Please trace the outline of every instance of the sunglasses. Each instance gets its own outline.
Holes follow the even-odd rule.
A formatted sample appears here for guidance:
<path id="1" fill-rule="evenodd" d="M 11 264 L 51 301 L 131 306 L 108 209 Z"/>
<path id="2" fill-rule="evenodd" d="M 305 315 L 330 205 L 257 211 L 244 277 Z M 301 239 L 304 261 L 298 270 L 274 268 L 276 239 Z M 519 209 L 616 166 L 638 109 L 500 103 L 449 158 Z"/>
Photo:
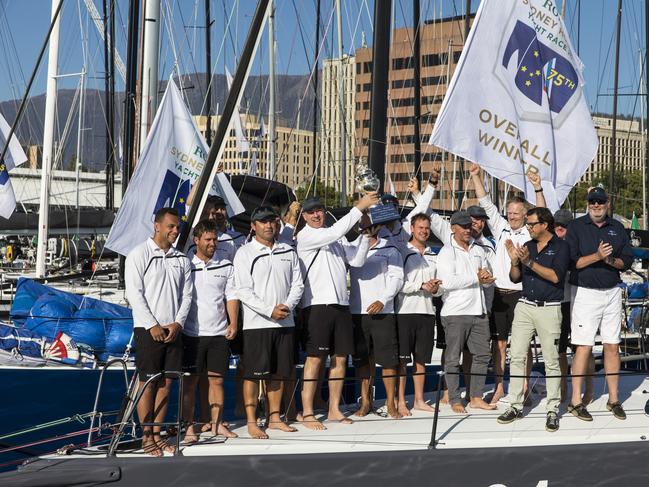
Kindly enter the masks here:
<path id="1" fill-rule="evenodd" d="M 589 200 L 589 202 L 588 203 L 592 205 L 604 205 L 608 202 L 606 200 L 596 199 L 592 199 L 594 200 Z"/>
<path id="2" fill-rule="evenodd" d="M 532 228 L 536 226 L 534 225 L 545 223 L 543 222 L 537 221 L 535 222 L 526 222 L 526 226 L 530 228 Z"/>

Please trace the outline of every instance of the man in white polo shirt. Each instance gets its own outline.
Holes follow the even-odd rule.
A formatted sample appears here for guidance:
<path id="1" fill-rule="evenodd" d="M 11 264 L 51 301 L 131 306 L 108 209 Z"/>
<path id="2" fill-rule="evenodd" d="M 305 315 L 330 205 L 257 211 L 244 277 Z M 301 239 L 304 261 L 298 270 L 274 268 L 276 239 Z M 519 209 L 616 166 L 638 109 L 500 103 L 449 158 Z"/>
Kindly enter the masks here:
<path id="1" fill-rule="evenodd" d="M 249 243 L 239 249 L 234 261 L 235 283 L 237 294 L 242 304 L 243 314 L 244 397 L 248 431 L 251 437 L 257 439 L 267 439 L 268 435 L 258 426 L 256 414 L 260 380 L 265 380 L 269 406 L 268 428 L 289 432 L 297 431 L 281 419 L 280 414 L 284 380 L 290 377 L 293 370 L 295 353 L 293 312 L 300 300 L 304 288 L 300 266 L 295 250 L 288 245 L 276 241 L 279 223 L 279 216 L 274 209 L 268 206 L 263 206 L 254 210 L 251 216 L 251 227 L 255 235 Z"/>
<path id="2" fill-rule="evenodd" d="M 507 342 L 511 331 L 515 308 L 521 296 L 522 284 L 512 282 L 509 276 L 511 260 L 504 244 L 505 240 L 510 240 L 519 247 L 531 239 L 525 224 L 526 212 L 526 203 L 522 198 L 516 197 L 509 198 L 506 209 L 507 219 L 503 217 L 485 190 L 484 180 L 480 166 L 472 163 L 469 170 L 474 183 L 474 187 L 480 206 L 484 208 L 488 217 L 488 225 L 496 242 L 496 252 L 494 261 L 493 274 L 496 279 L 495 284 L 495 293 L 491 313 L 492 334 L 497 338 L 494 348 L 495 391 L 490 403 L 495 404 L 505 395 L 503 377 L 506 361 Z M 534 187 L 537 207 L 545 207 L 546 205 L 540 178 L 538 174 L 529 171 L 528 178 Z M 531 367 L 532 356 L 530 351 L 528 355 L 528 373 Z"/>
<path id="3" fill-rule="evenodd" d="M 194 289 L 192 304 L 183 332 L 183 369 L 193 375 L 185 379 L 183 405 L 185 420 L 188 425 L 185 440 L 186 444 L 198 442 L 198 433 L 193 426 L 196 388 L 199 377 L 206 374 L 208 382 L 208 402 L 211 430 L 214 435 L 219 434 L 232 438 L 237 436 L 228 429 L 221 421 L 225 398 L 224 394 L 223 381 L 228 369 L 230 352 L 228 342 L 234 338 L 237 332 L 237 322 L 239 305 L 234 288 L 234 273 L 232 261 L 219 257 L 215 251 L 217 247 L 217 228 L 215 222 L 208 220 L 202 220 L 193 228 L 193 240 L 196 248 L 191 260 Z"/>
<path id="4" fill-rule="evenodd" d="M 172 208 L 162 208 L 156 212 L 154 220 L 154 236 L 133 249 L 126 258 L 125 271 L 126 296 L 133 312 L 136 352 L 136 367 L 141 383 L 164 371 L 180 371 L 182 367 L 182 345 L 181 332 L 191 306 L 193 286 L 191 279 L 191 267 L 188 258 L 173 246 L 181 227 L 178 212 Z M 138 414 L 141 423 L 161 423 L 165 421 L 172 379 L 163 377 L 148 384 L 137 406 Z M 164 452 L 174 453 L 175 448 L 161 439 L 159 426 L 143 426 L 142 446 L 145 453 L 154 456 L 162 456 Z"/>
<path id="5" fill-rule="evenodd" d="M 306 224 L 297 236 L 297 248 L 303 274 L 305 289 L 301 304 L 306 338 L 306 358 L 303 375 L 305 380 L 302 387 L 303 422 L 309 429 L 322 430 L 327 429 L 314 415 L 313 403 L 317 388 L 317 379 L 326 357 L 331 356 L 331 364 L 329 376 L 329 397 L 328 420 L 351 423 L 339 409 L 348 355 L 354 353 L 353 327 L 349 306 L 349 296 L 347 288 L 347 266 L 360 266 L 364 264 L 369 246 L 369 238 L 360 238 L 357 247 L 350 244 L 345 237 L 361 218 L 363 211 L 378 202 L 378 196 L 374 191 L 362 197 L 351 211 L 330 227 L 325 227 L 325 206 L 318 198 L 308 198 L 304 201 L 302 216 Z"/>
<path id="6" fill-rule="evenodd" d="M 398 412 L 396 402 L 397 370 L 399 362 L 398 336 L 394 311 L 394 301 L 403 284 L 403 262 L 401 254 L 397 247 L 389 244 L 386 239 L 376 237 L 380 226 L 372 226 L 368 215 L 364 215 L 361 221 L 361 231 L 369 237 L 370 247 L 366 261 L 362 267 L 351 267 L 350 272 L 350 308 L 354 325 L 354 339 L 355 349 L 353 357 L 357 374 L 361 379 L 361 406 L 355 414 L 359 416 L 366 416 L 372 409 L 372 403 L 370 378 L 375 376 L 375 363 L 382 367 L 383 380 L 386 392 L 386 410 L 388 415 L 397 420 L 403 416 Z"/>
<path id="7" fill-rule="evenodd" d="M 486 403 L 482 397 L 490 355 L 489 346 L 490 335 L 487 314 L 486 301 L 483 288 L 492 285 L 495 279 L 491 275 L 485 251 L 471 236 L 472 219 L 467 211 L 458 211 L 451 216 L 451 228 L 453 236 L 440 251 L 437 258 L 437 277 L 442 281 L 443 299 L 444 303 L 441 312 L 447 346 L 444 368 L 446 374 L 445 378 L 449 393 L 449 402 L 454 412 L 459 413 L 466 412 L 461 400 L 459 388 L 460 355 L 466 344 L 473 358 L 471 371 L 472 375 L 470 404 L 471 408 L 488 409 L 495 409 L 497 406 Z"/>

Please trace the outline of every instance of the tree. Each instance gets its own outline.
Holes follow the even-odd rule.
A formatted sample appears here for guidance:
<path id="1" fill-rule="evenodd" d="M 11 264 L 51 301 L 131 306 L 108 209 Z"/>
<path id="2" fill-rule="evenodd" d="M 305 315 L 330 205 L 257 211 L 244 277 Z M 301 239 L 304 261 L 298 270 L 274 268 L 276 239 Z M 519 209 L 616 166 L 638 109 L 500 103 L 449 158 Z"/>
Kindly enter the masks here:
<path id="1" fill-rule="evenodd" d="M 318 196 L 326 206 L 331 208 L 340 207 L 341 193 L 331 186 L 326 186 L 320 179 L 316 179 L 315 182 L 310 185 L 308 183 L 301 186 L 296 189 L 296 196 L 299 202 L 302 202 L 307 196 Z M 347 206 L 351 206 L 353 203 L 353 196 L 348 195 L 347 200 Z"/>

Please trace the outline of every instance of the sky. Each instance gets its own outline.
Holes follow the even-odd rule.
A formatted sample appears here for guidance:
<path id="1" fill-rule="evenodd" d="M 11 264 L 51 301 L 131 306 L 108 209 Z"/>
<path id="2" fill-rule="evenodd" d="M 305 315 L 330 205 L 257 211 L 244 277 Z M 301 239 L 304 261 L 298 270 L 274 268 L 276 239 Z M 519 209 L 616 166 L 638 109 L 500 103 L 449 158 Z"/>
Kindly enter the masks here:
<path id="1" fill-rule="evenodd" d="M 592 112 L 612 112 L 612 104 L 615 39 L 616 0 L 566 0 L 566 22 L 573 43 L 585 65 L 586 95 Z M 21 98 L 49 25 L 51 8 L 50 0 L 0 0 L 0 101 Z M 204 50 L 204 0 L 162 0 L 163 22 L 161 36 L 160 79 L 167 79 L 175 69 L 182 73 L 205 71 Z M 86 51 L 88 74 L 88 88 L 103 89 L 103 44 L 82 0 L 65 0 L 62 16 L 59 58 L 59 73 L 67 76 L 60 79 L 60 87 L 76 87 Z M 314 58 L 316 0 L 276 0 L 277 74 L 308 74 Z M 243 44 L 256 2 L 252 0 L 210 0 L 214 23 L 212 30 L 213 72 L 223 74 L 225 64 L 232 72 L 235 67 L 235 56 Z M 639 90 L 640 57 L 644 54 L 645 23 L 644 3 L 639 0 L 626 0 L 623 9 L 621 43 L 619 93 L 634 94 Z M 343 7 L 342 19 L 345 51 L 351 53 L 361 45 L 363 34 L 371 45 L 373 0 L 341 0 Z M 335 0 L 321 0 L 323 58 L 337 55 Z M 465 0 L 421 0 L 422 19 L 463 14 Z M 126 16 L 129 0 L 115 0 L 117 16 L 116 44 L 121 57 L 126 61 Z M 393 0 L 394 24 L 398 27 L 412 24 L 411 0 Z M 619 102 L 619 113 L 638 116 L 644 108 L 635 96 L 622 96 Z M 268 36 L 264 35 L 252 70 L 253 74 L 267 73 Z M 45 93 L 46 55 L 31 92 L 31 96 Z M 117 78 L 117 90 L 123 90 L 123 81 Z M 477 10 L 479 0 L 472 0 L 472 10 Z M 93 0 L 97 8 L 101 10 L 101 0 Z"/>

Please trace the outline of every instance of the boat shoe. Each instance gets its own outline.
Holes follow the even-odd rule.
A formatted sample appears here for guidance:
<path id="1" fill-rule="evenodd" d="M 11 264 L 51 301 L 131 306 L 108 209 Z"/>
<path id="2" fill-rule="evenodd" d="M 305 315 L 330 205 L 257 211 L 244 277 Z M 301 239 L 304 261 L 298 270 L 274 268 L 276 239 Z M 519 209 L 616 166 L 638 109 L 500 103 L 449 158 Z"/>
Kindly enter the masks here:
<path id="1" fill-rule="evenodd" d="M 569 412 L 579 419 L 585 421 L 592 421 L 593 419 L 591 415 L 587 410 L 583 403 L 580 403 L 576 405 L 569 404 L 567 408 Z"/>
<path id="2" fill-rule="evenodd" d="M 523 419 L 523 412 L 512 407 L 510 407 L 502 414 L 497 418 L 497 422 L 501 424 L 508 424 L 518 419 Z"/>
<path id="3" fill-rule="evenodd" d="M 626 418 L 626 414 L 620 402 L 619 401 L 614 403 L 607 402 L 606 406 L 608 411 L 611 411 L 616 418 L 621 420 L 625 420 Z"/>

